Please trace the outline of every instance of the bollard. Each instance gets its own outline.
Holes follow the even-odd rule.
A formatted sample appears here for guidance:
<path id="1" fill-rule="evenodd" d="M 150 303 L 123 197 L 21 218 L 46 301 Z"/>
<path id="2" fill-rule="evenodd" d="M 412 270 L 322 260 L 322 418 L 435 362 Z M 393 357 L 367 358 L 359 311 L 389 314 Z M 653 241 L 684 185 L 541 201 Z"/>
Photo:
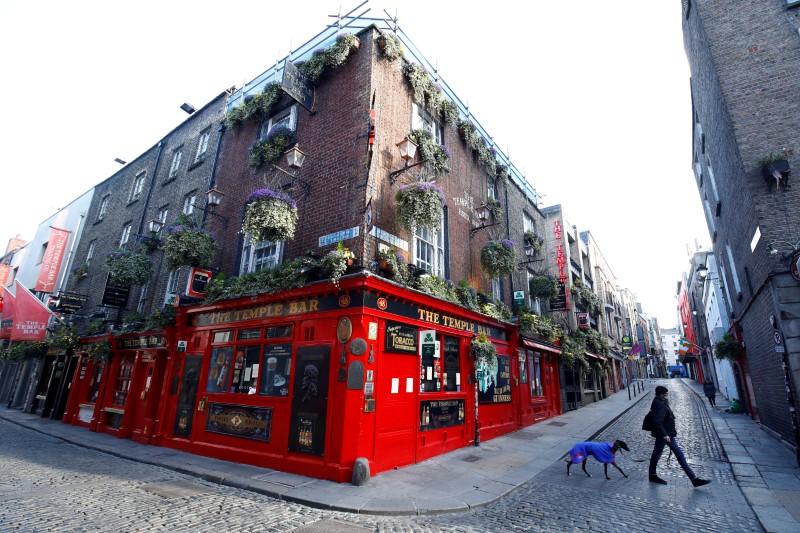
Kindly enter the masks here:
<path id="1" fill-rule="evenodd" d="M 629 382 L 627 388 L 628 392 L 629 400 L 631 400 L 631 393 L 630 388 L 630 384 Z"/>

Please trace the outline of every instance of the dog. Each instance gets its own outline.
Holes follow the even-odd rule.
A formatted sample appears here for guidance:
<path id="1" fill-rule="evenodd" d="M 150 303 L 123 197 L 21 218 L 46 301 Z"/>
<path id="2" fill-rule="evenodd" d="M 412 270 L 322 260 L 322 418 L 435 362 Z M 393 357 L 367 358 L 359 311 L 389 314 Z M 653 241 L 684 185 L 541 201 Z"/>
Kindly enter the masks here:
<path id="1" fill-rule="evenodd" d="M 570 470 L 571 466 L 580 462 L 582 465 L 582 469 L 587 476 L 591 477 L 586 468 L 586 463 L 589 456 L 594 456 L 596 460 L 604 464 L 604 473 L 607 480 L 611 479 L 608 475 L 608 465 L 610 464 L 616 468 L 627 479 L 629 476 L 615 463 L 615 453 L 620 449 L 630 451 L 626 442 L 621 440 L 616 440 L 613 442 L 582 442 L 575 445 L 569 452 L 570 457 L 567 460 L 567 475 L 571 475 Z"/>

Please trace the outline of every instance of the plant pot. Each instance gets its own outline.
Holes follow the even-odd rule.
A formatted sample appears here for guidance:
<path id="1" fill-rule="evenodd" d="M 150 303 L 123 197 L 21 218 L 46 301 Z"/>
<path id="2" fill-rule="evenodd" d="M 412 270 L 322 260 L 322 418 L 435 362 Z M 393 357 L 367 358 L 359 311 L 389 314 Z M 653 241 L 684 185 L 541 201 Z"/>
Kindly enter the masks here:
<path id="1" fill-rule="evenodd" d="M 378 267 L 380 271 L 390 278 L 394 276 L 394 270 L 390 262 L 383 258 L 379 258 L 378 263 Z"/>

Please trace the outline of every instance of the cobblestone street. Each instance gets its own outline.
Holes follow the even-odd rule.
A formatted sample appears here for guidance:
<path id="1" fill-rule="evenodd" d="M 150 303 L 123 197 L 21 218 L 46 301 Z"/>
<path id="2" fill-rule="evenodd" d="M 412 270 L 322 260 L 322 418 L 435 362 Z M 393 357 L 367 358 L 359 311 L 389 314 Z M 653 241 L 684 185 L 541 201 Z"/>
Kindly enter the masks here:
<path id="1" fill-rule="evenodd" d="M 662 457 L 658 473 L 670 483 L 663 487 L 647 482 L 647 467 L 653 439 L 639 428 L 652 398 L 652 386 L 646 399 L 608 426 L 596 440 L 626 439 L 632 452 L 617 455 L 618 463 L 631 478 L 626 480 L 615 469 L 609 468 L 610 482 L 604 479 L 602 466 L 591 458 L 587 466 L 591 479 L 574 467 L 572 476 L 567 478 L 565 462 L 559 461 L 493 504 L 470 512 L 416 517 L 384 517 L 323 511 L 219 485 L 164 469 L 95 452 L 0 420 L 0 453 L 5 471 L 0 481 L 0 531 L 296 531 L 300 533 L 348 531 L 555 531 L 611 531 L 630 530 L 653 531 L 762 531 L 735 480 L 701 400 L 681 382 L 670 382 L 671 401 L 678 423 L 679 440 L 692 467 L 700 476 L 714 480 L 711 485 L 694 490 L 674 458 L 667 465 L 667 453 Z"/>

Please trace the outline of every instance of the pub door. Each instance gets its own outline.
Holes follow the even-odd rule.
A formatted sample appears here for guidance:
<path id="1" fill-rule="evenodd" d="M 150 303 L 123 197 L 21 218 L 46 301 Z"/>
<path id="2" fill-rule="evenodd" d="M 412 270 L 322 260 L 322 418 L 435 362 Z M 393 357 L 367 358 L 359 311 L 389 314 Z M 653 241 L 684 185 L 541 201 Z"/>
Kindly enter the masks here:
<path id="1" fill-rule="evenodd" d="M 166 364 L 166 352 L 162 352 L 157 356 L 152 356 L 148 354 L 142 355 L 139 360 L 134 375 L 143 379 L 137 396 L 129 400 L 135 407 L 131 436 L 132 440 L 149 445 L 154 429 L 154 422 L 160 400 L 163 380 Z"/>
<path id="2" fill-rule="evenodd" d="M 376 379 L 376 410 L 375 465 L 378 473 L 395 467 L 413 464 L 416 460 L 416 437 L 419 421 L 416 388 L 420 374 L 420 360 L 415 354 L 409 355 L 385 352 L 380 356 Z M 408 386 L 409 380 L 411 384 L 410 391 Z"/>
<path id="3" fill-rule="evenodd" d="M 77 355 L 66 356 L 65 366 L 65 370 L 55 393 L 54 403 L 49 416 L 52 420 L 61 420 L 66 410 L 69 395 L 78 359 Z"/>
<path id="4" fill-rule="evenodd" d="M 186 355 L 184 359 L 173 422 L 172 435 L 188 439 L 191 437 L 195 408 L 197 401 L 199 378 L 201 371 L 203 355 Z"/>
<path id="5" fill-rule="evenodd" d="M 563 386 L 565 397 L 565 407 L 567 411 L 574 410 L 582 406 L 581 383 L 581 374 L 580 363 L 575 362 L 570 368 L 565 365 L 559 365 L 563 371 Z"/>
<path id="6" fill-rule="evenodd" d="M 561 413 L 561 390 L 558 369 L 558 358 L 550 354 L 544 354 L 544 374 L 543 379 L 544 391 L 547 402 L 548 417 L 556 416 Z"/>

